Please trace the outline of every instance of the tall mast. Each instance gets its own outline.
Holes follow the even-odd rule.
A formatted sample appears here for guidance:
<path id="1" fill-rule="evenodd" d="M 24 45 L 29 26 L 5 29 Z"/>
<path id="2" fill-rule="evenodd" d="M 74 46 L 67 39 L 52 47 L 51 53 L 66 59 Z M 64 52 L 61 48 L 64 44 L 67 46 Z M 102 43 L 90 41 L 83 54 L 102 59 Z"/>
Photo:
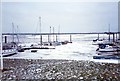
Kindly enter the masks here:
<path id="1" fill-rule="evenodd" d="M 54 41 L 54 26 L 53 28 L 53 43 Z"/>
<path id="2" fill-rule="evenodd" d="M 59 36 L 58 40 L 60 41 L 60 26 L 59 24 L 58 31 L 58 36 Z"/>
<path id="3" fill-rule="evenodd" d="M 41 29 L 41 17 L 39 17 L 39 20 L 40 24 L 39 22 L 40 28 L 40 44 L 42 47 L 42 40 Z"/>
<path id="4" fill-rule="evenodd" d="M 60 24 L 58 28 L 58 33 L 60 33 Z"/>
<path id="5" fill-rule="evenodd" d="M 49 42 L 51 42 L 51 25 L 50 27 L 50 33 L 49 38 Z"/>
<path id="6" fill-rule="evenodd" d="M 109 37 L 109 39 L 108 39 L 110 43 L 110 24 L 108 24 L 109 29 L 108 27 Z"/>
<path id="7" fill-rule="evenodd" d="M 40 29 L 39 30 L 41 34 L 41 17 L 39 17 L 39 23 Z"/>
<path id="8" fill-rule="evenodd" d="M 18 44 L 20 42 L 19 39 L 18 35 L 17 33 Z M 17 26 L 17 32 L 18 34 L 18 30 L 19 28 L 17 24 Z"/>
<path id="9" fill-rule="evenodd" d="M 0 66 L 1 65 L 0 69 L 2 72 L 3 68 L 3 61 L 2 48 L 2 14 L 1 12 L 0 18 L 1 16 L 0 21 L 0 25 L 1 23 L 0 30 L 0 59 L 1 57 L 0 64 L 1 62 Z M 2 12 L 2 2 L 0 4 L 1 4 L 0 8 L 1 7 L 0 11 Z M 2 73 L 1 71 L 0 75 L 1 73 L 0 78 L 2 77 L 2 76 L 1 72 Z"/>
<path id="10" fill-rule="evenodd" d="M 12 21 L 12 31 L 13 35 L 12 38 L 12 42 L 14 42 L 14 23 Z"/>

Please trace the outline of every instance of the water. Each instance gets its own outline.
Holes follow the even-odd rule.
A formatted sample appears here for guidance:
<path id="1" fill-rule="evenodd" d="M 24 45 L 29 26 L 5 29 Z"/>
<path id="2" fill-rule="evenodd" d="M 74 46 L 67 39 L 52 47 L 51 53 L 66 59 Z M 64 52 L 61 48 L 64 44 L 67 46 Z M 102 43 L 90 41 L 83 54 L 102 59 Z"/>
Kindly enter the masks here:
<path id="1" fill-rule="evenodd" d="M 56 49 L 39 49 L 36 53 L 32 53 L 31 50 L 26 50 L 25 52 L 21 53 L 19 53 L 15 55 L 8 57 L 4 57 L 6 58 L 10 58 L 21 59 L 19 58 L 26 59 L 56 59 L 71 60 L 86 60 L 98 62 L 103 62 L 114 63 L 118 63 L 119 61 L 120 60 L 115 60 L 111 59 L 110 61 L 110 59 L 106 60 L 102 59 L 103 60 L 97 60 L 93 59 L 93 56 L 97 55 L 96 53 L 96 49 L 99 47 L 96 45 L 92 45 L 92 40 L 97 38 L 97 35 L 72 35 L 72 42 L 74 43 L 70 43 L 66 45 L 56 46 Z M 30 43 L 38 43 L 40 39 L 39 40 L 39 36 L 26 36 L 22 37 L 23 36 L 19 37 L 19 41 L 22 42 L 27 45 L 30 45 Z M 60 35 L 62 36 L 58 36 L 58 41 L 63 41 L 68 40 L 68 41 L 70 40 L 70 36 L 68 35 Z M 100 39 L 101 38 L 107 39 L 109 37 L 106 35 L 100 35 Z M 46 36 L 44 36 L 43 39 L 44 42 L 47 42 L 48 41 L 48 37 Z M 52 41 L 56 39 L 56 38 L 52 38 L 54 37 L 52 35 L 50 39 Z M 11 39 L 11 37 L 8 38 Z M 17 41 L 17 39 L 14 40 Z M 54 36 L 55 37 L 57 36 Z"/>

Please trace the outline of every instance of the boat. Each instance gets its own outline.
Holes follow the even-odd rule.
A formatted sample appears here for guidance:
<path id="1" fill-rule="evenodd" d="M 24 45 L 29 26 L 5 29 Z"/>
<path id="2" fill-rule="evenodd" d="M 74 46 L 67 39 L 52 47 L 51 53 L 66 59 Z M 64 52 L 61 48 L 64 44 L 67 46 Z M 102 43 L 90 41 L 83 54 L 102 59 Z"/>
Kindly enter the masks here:
<path id="1" fill-rule="evenodd" d="M 18 53 L 18 45 L 17 44 L 19 43 L 16 42 L 15 41 L 14 35 L 12 35 L 12 42 L 8 42 L 7 40 L 7 36 L 5 36 L 5 41 L 6 42 L 2 43 L 2 53 L 3 57 L 10 56 Z M 12 28 L 13 32 L 12 33 L 14 34 L 14 23 L 12 23 Z M 17 38 L 19 37 L 17 36 L 16 34 Z M 18 41 L 19 42 L 19 38 Z M 3 42 L 3 41 L 2 40 L 2 42 Z"/>
<path id="2" fill-rule="evenodd" d="M 31 52 L 35 52 L 34 53 L 38 51 L 36 50 L 31 50 Z"/>
<path id="3" fill-rule="evenodd" d="M 98 39 L 100 40 L 97 39 L 93 40 L 92 46 L 93 45 L 97 45 L 105 43 L 104 42 L 104 40 L 102 39 Z"/>
<path id="4" fill-rule="evenodd" d="M 99 48 L 95 51 L 102 52 L 100 53 L 105 52 L 120 52 L 120 47 L 113 45 L 100 44 L 99 43 Z"/>
<path id="5" fill-rule="evenodd" d="M 60 43 L 62 43 L 62 45 L 65 45 L 69 43 L 73 43 L 68 41 L 64 41 Z"/>
<path id="6" fill-rule="evenodd" d="M 93 59 L 120 59 L 120 56 L 102 56 L 98 55 L 100 56 L 93 56 Z"/>
<path id="7" fill-rule="evenodd" d="M 4 57 L 13 55 L 18 53 L 17 49 L 14 43 L 5 43 L 4 45 L 3 43 L 2 52 L 2 53 Z"/>
<path id="8" fill-rule="evenodd" d="M 17 54 L 17 50 L 13 48 L 9 49 L 7 49 L 2 51 L 3 57 L 10 56 L 16 54 Z"/>
<path id="9" fill-rule="evenodd" d="M 47 45 L 49 46 L 39 45 L 41 44 L 35 45 L 33 44 L 29 47 L 31 48 L 25 48 L 28 49 L 55 49 L 55 46 L 51 46 Z"/>
<path id="10" fill-rule="evenodd" d="M 120 52 L 97 52 L 98 55 L 103 55 L 110 56 L 113 55 L 111 56 L 120 55 Z"/>
<path id="11" fill-rule="evenodd" d="M 94 58 L 92 59 L 120 59 L 120 47 L 119 47 L 116 45 L 112 43 L 110 44 L 99 44 L 99 48 L 95 51 L 97 51 L 97 55 L 92 57 Z"/>

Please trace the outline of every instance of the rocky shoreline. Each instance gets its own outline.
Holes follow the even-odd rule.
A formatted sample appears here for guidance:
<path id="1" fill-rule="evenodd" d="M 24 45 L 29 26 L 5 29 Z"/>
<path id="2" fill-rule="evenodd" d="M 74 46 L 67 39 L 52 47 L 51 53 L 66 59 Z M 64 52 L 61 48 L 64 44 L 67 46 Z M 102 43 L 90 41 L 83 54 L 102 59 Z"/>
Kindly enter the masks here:
<path id="1" fill-rule="evenodd" d="M 52 79 L 59 80 L 66 80 L 70 79 L 83 80 L 96 80 L 100 81 L 102 80 L 115 81 L 119 81 L 120 79 L 120 64 L 104 63 L 100 63 L 89 61 L 84 61 L 66 60 L 55 60 L 51 59 L 47 60 L 41 59 L 4 59 L 4 71 L 2 73 L 2 80 L 17 80 L 26 79 L 31 80 L 29 79 L 36 80 L 34 79 L 45 80 L 54 80 Z"/>

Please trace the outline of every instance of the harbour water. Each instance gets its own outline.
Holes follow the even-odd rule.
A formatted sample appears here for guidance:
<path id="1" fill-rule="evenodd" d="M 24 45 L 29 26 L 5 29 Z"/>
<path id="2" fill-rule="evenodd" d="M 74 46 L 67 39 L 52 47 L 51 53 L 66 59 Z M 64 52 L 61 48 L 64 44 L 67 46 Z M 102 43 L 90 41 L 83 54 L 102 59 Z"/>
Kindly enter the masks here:
<path id="1" fill-rule="evenodd" d="M 71 60 L 83 60 L 99 62 L 115 63 L 119 63 L 120 61 L 120 60 L 108 59 L 98 59 L 100 60 L 93 59 L 93 56 L 98 55 L 96 54 L 96 50 L 98 47 L 99 46 L 95 45 L 92 44 L 94 39 L 97 39 L 98 35 L 97 34 L 95 35 L 96 34 L 90 35 L 84 35 L 80 34 L 82 35 L 72 35 L 72 43 L 69 43 L 65 45 L 55 46 L 55 49 L 37 49 L 37 52 L 36 53 L 32 53 L 31 50 L 25 50 L 25 52 L 19 52 L 19 53 L 12 56 L 6 57 L 3 58 L 25 59 L 54 59 Z M 40 40 L 40 36 L 18 36 L 20 37 L 16 37 L 15 40 L 16 41 L 18 41 L 18 39 L 16 38 L 18 38 L 21 43 L 27 46 L 27 45 L 29 46 L 33 43 L 38 43 Z M 59 35 L 61 36 L 57 36 L 57 41 L 64 41 L 68 40 L 68 41 L 70 40 L 70 36 L 68 35 Z M 100 39 L 104 39 L 103 38 L 107 40 L 108 39 L 108 35 L 100 35 Z M 52 36 L 51 34 L 50 39 L 51 41 L 55 41 L 56 40 L 56 36 Z M 47 42 L 48 40 L 48 36 L 43 36 L 43 42 Z M 9 42 L 13 40 L 11 39 L 13 38 L 9 37 L 8 36 Z"/>
<path id="2" fill-rule="evenodd" d="M 30 51 L 32 50 L 25 50 L 25 52 L 19 52 L 19 53 L 12 56 L 4 57 L 3 61 L 4 63 L 4 68 L 1 79 L 4 80 L 30 80 L 40 80 L 38 81 L 45 80 L 51 80 L 49 81 L 56 80 L 70 80 L 70 79 L 74 81 L 77 80 L 88 81 L 86 80 L 102 81 L 106 80 L 109 81 L 119 81 L 120 75 L 119 71 L 120 71 L 119 66 L 120 68 L 120 60 L 108 59 L 104 60 L 106 59 L 97 60 L 93 59 L 93 56 L 98 55 L 96 54 L 96 50 L 98 47 L 97 45 L 93 45 L 93 39 L 97 39 L 97 35 L 72 35 L 72 43 L 69 43 L 65 45 L 55 46 L 55 49 L 37 49 L 37 52 L 34 53 Z M 23 45 L 29 46 L 33 43 L 38 43 L 40 39 L 39 40 L 39 36 L 33 37 L 35 36 L 25 36 L 23 37 L 19 37 Z M 69 36 L 67 35 L 63 36 L 58 37 L 58 41 L 62 41 L 69 40 Z M 100 38 L 101 39 L 105 38 L 106 39 L 109 37 L 106 35 L 101 35 Z M 43 41 L 47 41 L 47 37 L 43 37 Z M 9 41 L 11 41 L 12 40 L 10 36 Z M 53 39 L 51 35 L 51 37 L 51 42 Z"/>

